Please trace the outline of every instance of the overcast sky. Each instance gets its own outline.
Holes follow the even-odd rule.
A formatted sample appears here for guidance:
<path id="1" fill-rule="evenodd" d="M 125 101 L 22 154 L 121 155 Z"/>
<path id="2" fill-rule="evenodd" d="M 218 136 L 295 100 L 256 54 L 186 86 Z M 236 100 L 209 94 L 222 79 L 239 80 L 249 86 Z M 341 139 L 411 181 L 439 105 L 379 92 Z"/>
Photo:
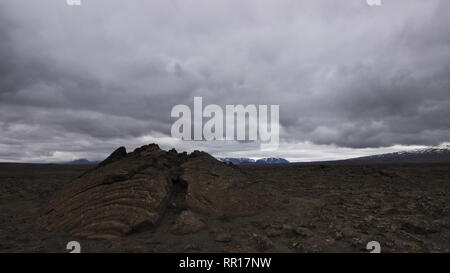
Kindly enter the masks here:
<path id="1" fill-rule="evenodd" d="M 175 147 L 180 150 L 202 149 L 219 156 L 237 156 L 260 157 L 272 155 L 299 161 L 335 159 L 443 144 L 450 140 L 450 0 L 383 0 L 380 7 L 369 7 L 365 0 L 150 0 L 83 0 L 80 7 L 69 7 L 64 0 L 0 0 L 0 161 L 56 162 L 79 158 L 100 159 L 122 144 L 130 149 L 151 142 L 157 142 L 164 148 Z M 178 104 L 192 105 L 194 96 L 202 96 L 205 104 L 280 104 L 281 141 L 280 149 L 269 154 L 260 152 L 257 145 L 250 143 L 185 142 L 170 138 L 170 128 L 174 120 L 170 116 L 171 107 Z"/>

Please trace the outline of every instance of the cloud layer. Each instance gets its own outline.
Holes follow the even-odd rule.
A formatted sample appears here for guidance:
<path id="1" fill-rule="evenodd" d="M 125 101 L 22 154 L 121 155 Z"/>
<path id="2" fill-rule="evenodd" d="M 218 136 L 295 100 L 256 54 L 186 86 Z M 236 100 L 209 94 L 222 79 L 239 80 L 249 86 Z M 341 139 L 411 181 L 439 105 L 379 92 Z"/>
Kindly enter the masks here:
<path id="1" fill-rule="evenodd" d="M 0 161 L 37 161 L 63 159 L 80 156 L 100 158 L 120 144 L 134 147 L 152 139 L 180 149 L 204 148 L 218 154 L 252 151 L 255 146 L 243 144 L 220 145 L 204 143 L 176 142 L 169 138 L 171 124 L 170 111 L 175 104 L 192 104 L 194 96 L 202 96 L 208 104 L 280 104 L 281 138 L 286 145 L 308 145 L 313 150 L 331 146 L 337 149 L 354 149 L 388 147 L 395 145 L 437 145 L 450 139 L 450 20 L 448 14 L 450 2 L 446 0 L 402 0 L 384 1 L 381 7 L 369 7 L 364 0 L 336 1 L 260 0 L 238 1 L 177 0 L 163 1 L 83 0 L 81 7 L 70 7 L 62 0 L 8 0 L 0 2 Z"/>

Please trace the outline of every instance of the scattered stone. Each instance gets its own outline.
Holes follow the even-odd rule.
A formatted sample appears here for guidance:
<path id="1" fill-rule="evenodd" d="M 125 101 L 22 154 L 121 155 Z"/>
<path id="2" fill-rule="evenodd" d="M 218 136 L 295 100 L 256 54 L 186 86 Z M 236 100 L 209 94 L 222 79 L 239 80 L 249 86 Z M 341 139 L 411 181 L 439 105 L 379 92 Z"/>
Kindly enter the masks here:
<path id="1" fill-rule="evenodd" d="M 402 229 L 409 233 L 420 235 L 425 235 L 433 233 L 436 233 L 437 231 L 430 223 L 419 219 L 414 217 L 413 217 L 405 219 L 401 223 L 401 229 Z"/>
<path id="2" fill-rule="evenodd" d="M 314 236 L 314 233 L 310 230 L 306 228 L 300 227 L 296 227 L 298 228 L 295 228 L 294 232 L 298 235 L 302 236 L 302 237 L 306 238 Z"/>
<path id="3" fill-rule="evenodd" d="M 170 229 L 171 232 L 175 234 L 182 235 L 188 234 L 195 233 L 205 228 L 206 228 L 206 224 L 202 221 L 198 215 L 190 211 L 186 210 L 186 211 L 181 212 Z"/>
<path id="4" fill-rule="evenodd" d="M 354 237 L 356 233 L 355 232 L 352 228 L 348 227 L 344 227 L 341 231 L 343 236 L 349 238 Z"/>
<path id="5" fill-rule="evenodd" d="M 217 233 L 214 237 L 214 240 L 217 242 L 222 242 L 224 243 L 233 241 L 232 240 L 232 235 L 228 233 L 224 232 L 219 232 L 221 233 Z"/>
<path id="6" fill-rule="evenodd" d="M 267 236 L 263 235 L 259 235 L 254 233 L 251 238 L 256 242 L 257 249 L 263 251 L 269 250 L 270 249 L 274 247 L 274 245 L 273 243 Z"/>
<path id="7" fill-rule="evenodd" d="M 281 227 L 283 231 L 290 232 L 294 232 L 295 230 L 295 229 L 292 225 L 288 224 L 283 224 Z"/>

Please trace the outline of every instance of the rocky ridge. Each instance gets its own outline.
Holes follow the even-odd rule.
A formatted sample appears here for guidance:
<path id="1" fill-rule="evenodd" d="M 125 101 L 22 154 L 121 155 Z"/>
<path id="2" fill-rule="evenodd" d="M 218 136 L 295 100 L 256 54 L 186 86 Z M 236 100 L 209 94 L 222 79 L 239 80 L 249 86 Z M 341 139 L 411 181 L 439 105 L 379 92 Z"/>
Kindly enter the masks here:
<path id="1" fill-rule="evenodd" d="M 161 150 L 157 144 L 150 144 L 139 148 L 128 154 L 123 146 L 113 152 L 110 156 L 93 169 L 84 173 L 69 183 L 56 194 L 38 220 L 39 225 L 49 231 L 64 231 L 74 236 L 92 239 L 114 239 L 148 227 L 155 227 L 170 207 L 175 206 L 182 210 L 178 221 L 172 229 L 176 233 L 194 232 L 204 228 L 202 221 L 192 212 L 221 217 L 230 217 L 248 215 L 256 212 L 264 206 L 258 201 L 261 194 L 251 188 L 254 182 L 242 170 L 219 161 L 206 153 L 197 151 L 190 154 L 177 152 L 173 149 L 169 151 Z M 181 226 L 185 223 L 192 223 L 192 229 Z"/>

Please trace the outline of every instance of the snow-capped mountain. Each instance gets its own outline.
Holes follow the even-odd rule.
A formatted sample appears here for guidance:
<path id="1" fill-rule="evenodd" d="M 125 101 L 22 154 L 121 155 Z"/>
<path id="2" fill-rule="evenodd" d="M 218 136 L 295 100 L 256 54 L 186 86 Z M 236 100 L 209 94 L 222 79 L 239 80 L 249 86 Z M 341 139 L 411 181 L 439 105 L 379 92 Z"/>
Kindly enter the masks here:
<path id="1" fill-rule="evenodd" d="M 450 146 L 449 145 L 445 146 L 442 146 L 420 149 L 390 153 L 370 156 L 356 158 L 352 159 L 342 160 L 349 163 L 370 163 L 374 164 L 393 163 L 446 163 L 450 162 Z"/>
<path id="2" fill-rule="evenodd" d="M 248 158 L 216 158 L 219 160 L 223 162 L 232 163 L 237 165 L 240 164 L 250 164 L 254 163 L 261 164 L 274 164 L 285 163 L 289 163 L 289 161 L 285 159 L 281 158 L 264 158 L 256 160 L 256 161 L 252 159 Z"/>
<path id="3" fill-rule="evenodd" d="M 276 158 L 270 157 L 272 158 L 264 158 L 256 160 L 256 163 L 261 164 L 276 164 L 289 163 L 289 161 L 283 158 Z"/>
<path id="4" fill-rule="evenodd" d="M 248 158 L 232 158 L 226 157 L 228 158 L 216 158 L 220 161 L 228 163 L 239 164 L 255 163 L 255 160 Z"/>

